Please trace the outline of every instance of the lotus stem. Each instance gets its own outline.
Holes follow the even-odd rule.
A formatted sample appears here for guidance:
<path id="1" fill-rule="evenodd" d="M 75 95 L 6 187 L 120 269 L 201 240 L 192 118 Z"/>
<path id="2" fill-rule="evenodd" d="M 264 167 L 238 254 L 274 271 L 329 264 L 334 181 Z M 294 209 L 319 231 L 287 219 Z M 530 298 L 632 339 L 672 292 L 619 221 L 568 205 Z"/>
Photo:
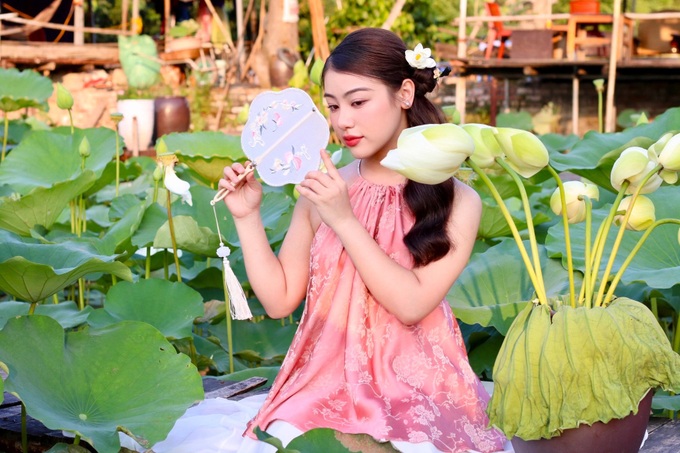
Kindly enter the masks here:
<path id="1" fill-rule="evenodd" d="M 4 161 L 5 155 L 6 155 L 6 151 L 8 139 L 8 123 L 9 121 L 8 116 L 8 112 L 5 112 L 4 119 L 4 129 L 3 140 L 1 157 L 0 162 Z"/>
<path id="2" fill-rule="evenodd" d="M 173 222 L 171 208 L 171 192 L 168 190 L 166 190 L 167 194 L 167 208 L 169 229 L 173 248 L 173 255 L 176 268 L 176 272 L 178 281 L 182 281 L 179 261 L 175 235 Z"/>
<path id="3" fill-rule="evenodd" d="M 609 304 L 613 298 L 614 292 L 625 271 L 635 256 L 641 248 L 653 230 L 660 225 L 672 223 L 680 225 L 680 219 L 662 219 L 655 222 L 645 230 L 644 234 L 640 238 L 635 246 L 628 255 L 618 271 L 613 278 L 603 302 L 603 307 Z M 627 210 L 630 212 L 631 209 Z"/>
<path id="4" fill-rule="evenodd" d="M 489 189 L 491 193 L 506 221 L 511 231 L 531 281 L 536 291 L 536 294 L 541 304 L 547 304 L 547 300 L 543 294 L 539 292 L 538 288 L 540 287 L 530 259 L 519 233 L 518 229 L 502 199 L 498 191 L 492 182 L 481 168 L 471 160 L 467 159 L 467 163 L 482 180 Z"/>
<path id="5" fill-rule="evenodd" d="M 22 453 L 28 453 L 28 441 L 27 420 L 27 414 L 25 406 L 23 402 L 21 402 L 21 431 Z"/>
<path id="6" fill-rule="evenodd" d="M 534 228 L 532 215 L 526 190 L 521 180 L 517 174 L 505 161 L 500 158 L 496 158 L 496 162 L 504 169 L 505 169 L 512 178 L 519 190 L 526 219 L 532 256 L 534 263 L 534 268 L 536 275 L 536 279 L 539 285 L 536 289 L 543 297 L 547 302 L 547 295 L 545 290 L 539 254 L 538 252 L 537 241 Z"/>
<path id="7" fill-rule="evenodd" d="M 83 311 L 85 306 L 84 301 L 84 277 L 83 279 L 82 277 L 78 279 L 78 304 L 79 310 Z"/>
<path id="8" fill-rule="evenodd" d="M 119 194 L 120 169 L 120 164 L 119 141 L 119 135 L 117 131 L 116 131 L 115 135 L 116 147 L 116 170 L 115 193 L 116 198 Z"/>
<path id="9" fill-rule="evenodd" d="M 591 274 L 593 265 L 592 260 L 591 240 L 592 226 L 592 200 L 588 197 L 582 197 L 585 204 L 586 213 L 584 254 L 585 262 L 584 277 L 582 285 L 582 289 L 585 289 L 585 298 L 584 302 L 587 308 L 592 308 L 592 281 L 587 277 Z M 581 302 L 580 297 L 578 302 Z"/>
<path id="10" fill-rule="evenodd" d="M 598 130 L 600 133 L 604 133 L 603 114 L 603 95 L 602 90 L 598 90 Z"/>
<path id="11" fill-rule="evenodd" d="M 680 326 L 678 326 L 678 323 L 680 323 L 680 314 L 676 313 L 674 317 L 674 321 L 675 329 L 673 337 L 672 347 L 673 349 L 676 353 L 680 353 Z"/>
<path id="12" fill-rule="evenodd" d="M 73 135 L 75 131 L 74 128 L 74 124 L 73 120 L 72 113 L 71 109 L 68 109 L 69 118 L 70 122 L 71 134 Z"/>
<path id="13" fill-rule="evenodd" d="M 551 175 L 558 185 L 562 210 L 562 217 L 565 239 L 565 243 L 567 259 L 568 276 L 569 284 L 570 304 L 574 309 L 576 306 L 573 261 L 570 237 L 570 232 L 566 201 L 565 189 L 562 181 L 557 172 L 549 165 L 547 167 Z M 587 243 L 590 239 L 586 239 Z"/>
<path id="14" fill-rule="evenodd" d="M 636 188 L 635 192 L 632 195 L 631 201 L 622 221 L 616 238 L 611 250 L 607 264 L 600 285 L 595 301 L 596 306 L 602 306 L 603 302 L 605 287 L 608 280 L 625 231 L 634 205 L 638 196 L 649 179 L 663 168 L 661 165 L 657 165 L 654 169 L 647 174 Z M 612 206 L 609 217 L 613 218 L 616 211 Z"/>
<path id="15" fill-rule="evenodd" d="M 151 247 L 146 247 L 145 271 L 145 279 L 149 279 L 151 271 L 150 272 L 151 264 Z"/>

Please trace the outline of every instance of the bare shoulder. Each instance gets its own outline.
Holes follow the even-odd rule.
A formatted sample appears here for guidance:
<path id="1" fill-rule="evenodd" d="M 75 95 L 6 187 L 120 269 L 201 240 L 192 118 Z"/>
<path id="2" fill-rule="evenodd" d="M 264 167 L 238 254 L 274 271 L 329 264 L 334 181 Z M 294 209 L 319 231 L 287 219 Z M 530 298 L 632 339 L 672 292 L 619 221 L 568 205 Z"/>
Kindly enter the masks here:
<path id="1" fill-rule="evenodd" d="M 463 211 L 468 211 L 472 210 L 480 212 L 482 207 L 481 199 L 476 190 L 459 180 L 454 178 L 454 190 L 455 190 L 453 210 L 454 212 L 462 210 Z"/>

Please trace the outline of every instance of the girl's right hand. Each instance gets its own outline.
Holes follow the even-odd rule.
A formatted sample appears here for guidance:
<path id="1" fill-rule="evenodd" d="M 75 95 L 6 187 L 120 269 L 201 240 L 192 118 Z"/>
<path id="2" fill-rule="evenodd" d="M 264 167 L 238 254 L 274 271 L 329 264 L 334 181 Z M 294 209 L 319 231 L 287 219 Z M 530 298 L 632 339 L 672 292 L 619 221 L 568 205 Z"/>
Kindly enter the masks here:
<path id="1" fill-rule="evenodd" d="M 258 212 L 262 197 L 262 187 L 255 177 L 253 170 L 244 177 L 240 176 L 246 172 L 246 167 L 242 164 L 237 162 L 229 166 L 225 167 L 223 173 L 223 178 L 218 182 L 218 187 L 229 190 L 224 202 L 234 218 L 244 218 L 254 213 Z M 250 162 L 245 163 L 250 165 Z"/>

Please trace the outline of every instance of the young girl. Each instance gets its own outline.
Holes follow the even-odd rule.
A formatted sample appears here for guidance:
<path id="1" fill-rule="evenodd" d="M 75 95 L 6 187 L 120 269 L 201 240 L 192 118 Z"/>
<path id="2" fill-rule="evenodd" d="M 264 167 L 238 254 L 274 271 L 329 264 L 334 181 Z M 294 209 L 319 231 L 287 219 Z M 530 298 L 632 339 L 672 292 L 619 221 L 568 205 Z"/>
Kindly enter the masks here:
<path id="1" fill-rule="evenodd" d="M 305 299 L 305 306 L 300 325 L 279 373 L 260 410 L 245 431 L 249 437 L 256 425 L 285 441 L 315 427 L 327 427 L 346 433 L 365 433 L 380 441 L 389 440 L 402 452 L 496 452 L 504 449 L 502 434 L 487 427 L 487 393 L 469 365 L 461 334 L 445 296 L 469 259 L 480 221 L 481 203 L 475 191 L 453 178 L 438 185 L 424 185 L 411 181 L 379 164 L 389 150 L 396 148 L 398 136 L 407 127 L 444 121 L 443 116 L 425 96 L 438 84 L 434 68 L 416 69 L 407 62 L 404 43 L 394 33 L 380 29 L 363 29 L 348 35 L 329 57 L 323 71 L 324 90 L 333 129 L 356 160 L 338 171 L 324 150 L 322 156 L 327 172 L 311 171 L 298 188 L 300 194 L 289 230 L 277 257 L 271 250 L 259 212 L 263 189 L 251 172 L 241 184 L 236 181 L 245 168 L 239 162 L 225 169 L 219 187 L 232 191 L 224 200 L 235 221 L 250 285 L 271 318 L 288 317 Z"/>

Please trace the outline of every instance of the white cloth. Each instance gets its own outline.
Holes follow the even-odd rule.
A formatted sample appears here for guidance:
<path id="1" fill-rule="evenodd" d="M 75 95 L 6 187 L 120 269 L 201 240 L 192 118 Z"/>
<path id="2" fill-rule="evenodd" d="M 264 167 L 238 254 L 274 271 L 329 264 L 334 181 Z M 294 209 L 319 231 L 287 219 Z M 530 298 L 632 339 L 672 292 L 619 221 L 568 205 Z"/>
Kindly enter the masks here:
<path id="1" fill-rule="evenodd" d="M 183 416 L 179 418 L 169 433 L 166 439 L 153 446 L 151 450 L 146 450 L 127 435 L 120 433 L 121 446 L 137 452 L 172 453 L 276 453 L 276 448 L 268 444 L 242 436 L 247 424 L 256 414 L 266 398 L 266 393 L 249 397 L 236 401 L 220 398 L 207 399 L 187 410 Z M 287 422 L 276 420 L 268 427 L 267 433 L 280 439 L 284 446 L 304 432 Z M 398 441 L 392 441 L 393 446 L 402 453 L 440 453 L 430 442 L 415 444 Z M 502 453 L 514 453 L 508 440 Z"/>

